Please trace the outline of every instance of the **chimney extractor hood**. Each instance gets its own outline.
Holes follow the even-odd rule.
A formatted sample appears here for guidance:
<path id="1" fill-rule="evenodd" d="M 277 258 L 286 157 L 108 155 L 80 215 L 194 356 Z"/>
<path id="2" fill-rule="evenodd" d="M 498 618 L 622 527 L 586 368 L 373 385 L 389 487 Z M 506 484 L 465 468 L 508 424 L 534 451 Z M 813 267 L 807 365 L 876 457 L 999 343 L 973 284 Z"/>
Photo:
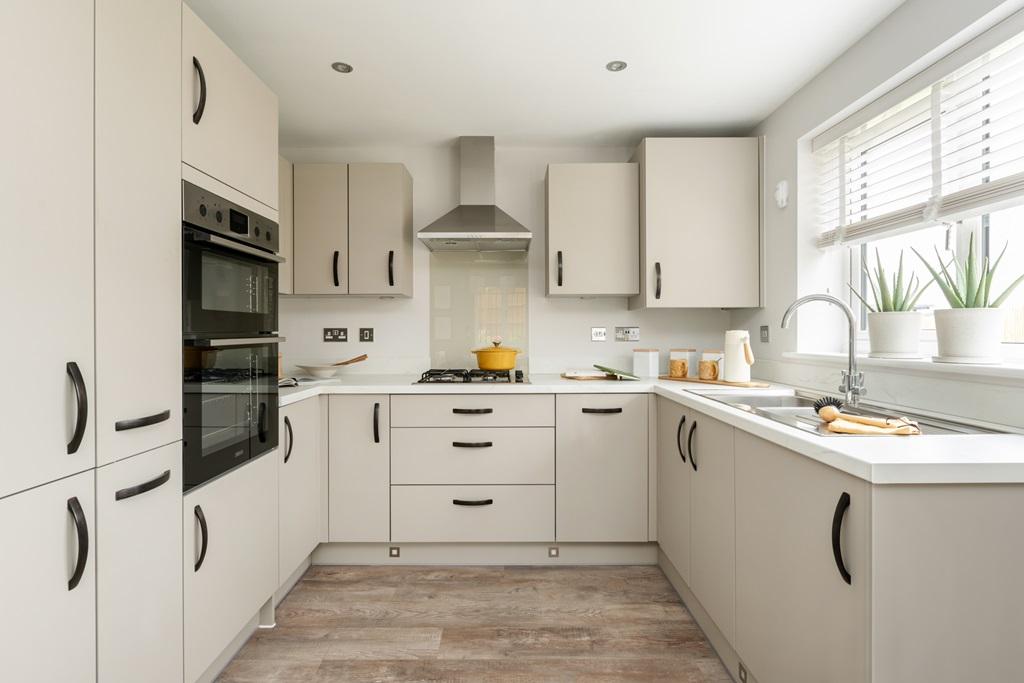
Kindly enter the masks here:
<path id="1" fill-rule="evenodd" d="M 418 236 L 431 251 L 528 251 L 532 235 L 530 231 L 494 204 L 495 194 L 494 137 L 459 137 L 460 173 L 460 204 L 418 232 Z"/>

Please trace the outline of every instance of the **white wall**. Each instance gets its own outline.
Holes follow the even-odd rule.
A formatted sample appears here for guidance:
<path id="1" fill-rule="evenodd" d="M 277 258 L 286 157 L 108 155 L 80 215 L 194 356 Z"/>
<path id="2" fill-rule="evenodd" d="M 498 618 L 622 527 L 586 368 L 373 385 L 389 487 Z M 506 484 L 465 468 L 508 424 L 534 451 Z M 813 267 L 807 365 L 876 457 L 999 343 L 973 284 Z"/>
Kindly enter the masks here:
<path id="1" fill-rule="evenodd" d="M 721 310 L 681 311 L 627 311 L 626 299 L 550 299 L 545 296 L 544 263 L 544 176 L 548 162 L 627 161 L 633 149 L 612 147 L 502 147 L 499 139 L 496 151 L 496 202 L 535 234 L 529 256 L 530 298 L 530 371 L 536 373 L 559 372 L 570 367 L 588 367 L 595 362 L 631 370 L 634 343 L 590 342 L 590 326 L 606 326 L 611 337 L 615 325 L 640 325 L 640 346 L 662 348 L 665 365 L 669 347 L 719 348 L 730 316 Z M 419 372 L 430 366 L 429 321 L 429 251 L 417 241 L 415 248 L 415 296 L 410 300 L 387 300 L 372 298 L 314 297 L 282 296 L 281 301 L 281 333 L 289 339 L 281 348 L 287 370 L 300 360 L 335 360 L 368 352 L 370 361 L 350 368 L 352 373 Z M 282 150 L 282 155 L 293 162 L 392 161 L 406 164 L 414 180 L 414 227 L 417 231 L 456 205 L 458 198 L 458 151 L 452 146 L 400 148 L 295 148 Z M 323 327 L 348 327 L 350 340 L 355 340 L 357 327 L 375 327 L 375 342 L 324 343 L 320 340 Z"/>

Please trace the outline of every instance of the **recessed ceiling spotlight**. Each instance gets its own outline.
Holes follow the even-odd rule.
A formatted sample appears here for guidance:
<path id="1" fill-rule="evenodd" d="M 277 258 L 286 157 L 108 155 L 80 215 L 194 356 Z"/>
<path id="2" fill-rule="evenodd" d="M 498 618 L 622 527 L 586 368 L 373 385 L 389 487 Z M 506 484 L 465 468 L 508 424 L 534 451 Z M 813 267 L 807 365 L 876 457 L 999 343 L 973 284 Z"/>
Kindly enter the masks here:
<path id="1" fill-rule="evenodd" d="M 627 68 L 627 63 L 623 61 L 617 60 L 607 62 L 606 67 L 607 71 L 616 72 L 622 71 Z"/>
<path id="2" fill-rule="evenodd" d="M 350 73 L 353 71 L 353 67 L 349 64 L 344 62 L 335 62 L 331 64 L 332 69 L 340 73 Z"/>

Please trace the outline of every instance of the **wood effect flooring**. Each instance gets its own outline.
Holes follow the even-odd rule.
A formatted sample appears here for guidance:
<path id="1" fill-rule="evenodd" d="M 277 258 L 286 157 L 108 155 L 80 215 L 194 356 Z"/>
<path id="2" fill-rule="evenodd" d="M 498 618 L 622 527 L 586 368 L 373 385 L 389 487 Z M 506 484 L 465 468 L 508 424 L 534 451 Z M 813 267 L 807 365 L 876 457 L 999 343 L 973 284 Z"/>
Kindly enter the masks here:
<path id="1" fill-rule="evenodd" d="M 312 566 L 277 609 L 275 629 L 257 631 L 217 679 L 224 683 L 283 681 L 333 682 L 338 681 L 407 681 L 486 683 L 499 682 L 626 681 L 700 683 L 730 683 L 730 676 L 658 567 L 384 567 Z"/>

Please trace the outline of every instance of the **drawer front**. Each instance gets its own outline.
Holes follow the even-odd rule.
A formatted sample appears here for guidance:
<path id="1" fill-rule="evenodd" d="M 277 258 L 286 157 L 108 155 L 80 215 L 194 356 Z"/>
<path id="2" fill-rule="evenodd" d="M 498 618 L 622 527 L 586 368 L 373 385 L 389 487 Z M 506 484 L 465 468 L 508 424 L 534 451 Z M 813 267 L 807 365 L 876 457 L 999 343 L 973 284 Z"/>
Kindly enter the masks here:
<path id="1" fill-rule="evenodd" d="M 408 428 L 391 430 L 391 480 L 392 484 L 554 484 L 555 453 L 554 449 L 555 437 L 554 428 Z"/>
<path id="2" fill-rule="evenodd" d="M 548 542 L 554 539 L 554 487 L 549 485 L 528 485 L 524 486 L 391 486 L 392 542 Z M 484 503 L 490 504 L 460 505 L 453 501 Z"/>
<path id="3" fill-rule="evenodd" d="M 517 395 L 484 393 L 457 395 L 392 395 L 391 405 L 392 427 L 554 427 L 554 395 Z"/>

